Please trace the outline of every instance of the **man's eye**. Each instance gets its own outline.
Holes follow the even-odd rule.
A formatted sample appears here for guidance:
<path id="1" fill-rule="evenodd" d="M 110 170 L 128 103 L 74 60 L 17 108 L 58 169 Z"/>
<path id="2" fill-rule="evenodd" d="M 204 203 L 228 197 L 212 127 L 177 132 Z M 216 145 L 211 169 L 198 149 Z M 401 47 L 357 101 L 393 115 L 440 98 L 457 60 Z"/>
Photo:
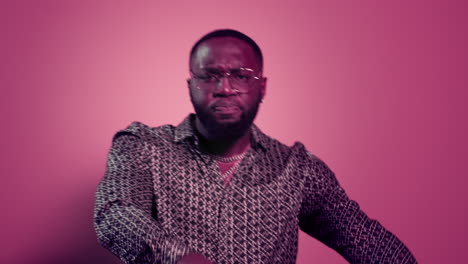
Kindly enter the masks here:
<path id="1" fill-rule="evenodd" d="M 199 78 L 203 81 L 208 82 L 212 82 L 217 81 L 217 77 L 214 75 L 202 75 L 204 76 L 199 76 Z"/>
<path id="2" fill-rule="evenodd" d="M 237 74 L 234 74 L 233 76 L 236 80 L 243 81 L 248 81 L 250 78 L 250 76 L 245 74 L 240 74 L 241 73 Z"/>

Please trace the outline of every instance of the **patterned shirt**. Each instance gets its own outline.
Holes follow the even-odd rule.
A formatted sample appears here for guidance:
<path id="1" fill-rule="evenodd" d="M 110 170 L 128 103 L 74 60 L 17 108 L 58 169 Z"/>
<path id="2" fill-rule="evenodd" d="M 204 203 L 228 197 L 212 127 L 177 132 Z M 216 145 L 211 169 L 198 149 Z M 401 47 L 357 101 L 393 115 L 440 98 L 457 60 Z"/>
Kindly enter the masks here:
<path id="1" fill-rule="evenodd" d="M 399 239 L 361 211 L 357 203 L 349 199 L 331 171 L 320 159 L 308 152 L 300 142 L 289 147 L 263 134 L 256 126 L 252 125 L 251 146 L 226 187 L 216 162 L 213 158 L 200 150 L 197 135 L 194 131 L 194 121 L 196 117 L 192 113 L 178 126 L 167 125 L 154 128 L 135 122 L 126 129 L 116 133 L 109 153 L 106 172 L 97 189 L 94 222 L 99 242 L 126 263 L 174 263 L 188 252 L 199 252 L 216 263 L 295 263 L 297 254 L 298 228 L 334 249 L 351 263 L 417 263 L 411 253 Z"/>

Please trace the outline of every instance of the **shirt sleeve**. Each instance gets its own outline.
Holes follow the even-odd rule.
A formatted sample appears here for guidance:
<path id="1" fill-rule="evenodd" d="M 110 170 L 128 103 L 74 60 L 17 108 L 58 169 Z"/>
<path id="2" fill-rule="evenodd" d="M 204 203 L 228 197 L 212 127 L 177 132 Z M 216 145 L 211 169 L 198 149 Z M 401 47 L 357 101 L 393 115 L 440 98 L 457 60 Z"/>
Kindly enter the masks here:
<path id="1" fill-rule="evenodd" d="M 368 264 L 373 263 L 411 264 L 417 262 L 407 247 L 394 235 L 383 227 L 378 221 L 371 219 L 362 211 L 357 203 L 349 198 L 338 182 L 333 173 L 326 164 L 312 154 L 307 153 L 308 159 L 305 170 L 304 194 L 299 217 L 299 223 L 301 230 L 314 237 L 335 250 L 352 264 L 364 263 Z"/>
<path id="2" fill-rule="evenodd" d="M 188 247 L 166 232 L 158 221 L 154 208 L 154 195 L 152 175 L 149 166 L 150 158 L 147 144 L 139 136 L 126 132 L 120 132 L 115 135 L 108 157 L 106 172 L 97 189 L 94 217 L 94 224 L 98 240 L 102 245 L 113 253 L 126 263 L 175 263 L 184 255 L 191 251 Z"/>

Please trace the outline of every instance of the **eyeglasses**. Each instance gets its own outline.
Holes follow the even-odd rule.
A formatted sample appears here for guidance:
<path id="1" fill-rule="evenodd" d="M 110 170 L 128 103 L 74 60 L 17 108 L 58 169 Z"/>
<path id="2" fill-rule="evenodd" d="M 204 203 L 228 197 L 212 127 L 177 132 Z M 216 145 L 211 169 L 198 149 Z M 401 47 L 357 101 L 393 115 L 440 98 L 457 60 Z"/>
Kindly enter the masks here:
<path id="1" fill-rule="evenodd" d="M 230 83 L 233 90 L 238 93 L 247 93 L 251 89 L 253 82 L 261 78 L 255 74 L 254 70 L 249 68 L 242 67 L 240 68 L 231 69 L 228 71 L 223 71 L 216 69 L 208 69 L 202 74 L 195 74 L 191 69 L 192 78 L 198 83 L 196 87 L 199 89 L 207 90 L 211 90 L 215 88 L 220 84 L 223 77 L 226 77 Z"/>

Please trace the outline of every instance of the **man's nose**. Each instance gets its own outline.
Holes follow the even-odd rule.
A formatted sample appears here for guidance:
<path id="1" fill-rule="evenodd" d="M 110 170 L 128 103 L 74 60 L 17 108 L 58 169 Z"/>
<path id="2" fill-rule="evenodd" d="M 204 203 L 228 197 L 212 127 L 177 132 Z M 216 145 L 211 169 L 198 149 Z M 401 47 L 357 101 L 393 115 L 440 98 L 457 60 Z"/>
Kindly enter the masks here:
<path id="1" fill-rule="evenodd" d="M 235 88 L 234 90 L 230 81 L 229 76 L 223 76 L 219 81 L 218 86 L 215 92 L 217 94 L 226 96 L 234 94 L 237 94 Z"/>

